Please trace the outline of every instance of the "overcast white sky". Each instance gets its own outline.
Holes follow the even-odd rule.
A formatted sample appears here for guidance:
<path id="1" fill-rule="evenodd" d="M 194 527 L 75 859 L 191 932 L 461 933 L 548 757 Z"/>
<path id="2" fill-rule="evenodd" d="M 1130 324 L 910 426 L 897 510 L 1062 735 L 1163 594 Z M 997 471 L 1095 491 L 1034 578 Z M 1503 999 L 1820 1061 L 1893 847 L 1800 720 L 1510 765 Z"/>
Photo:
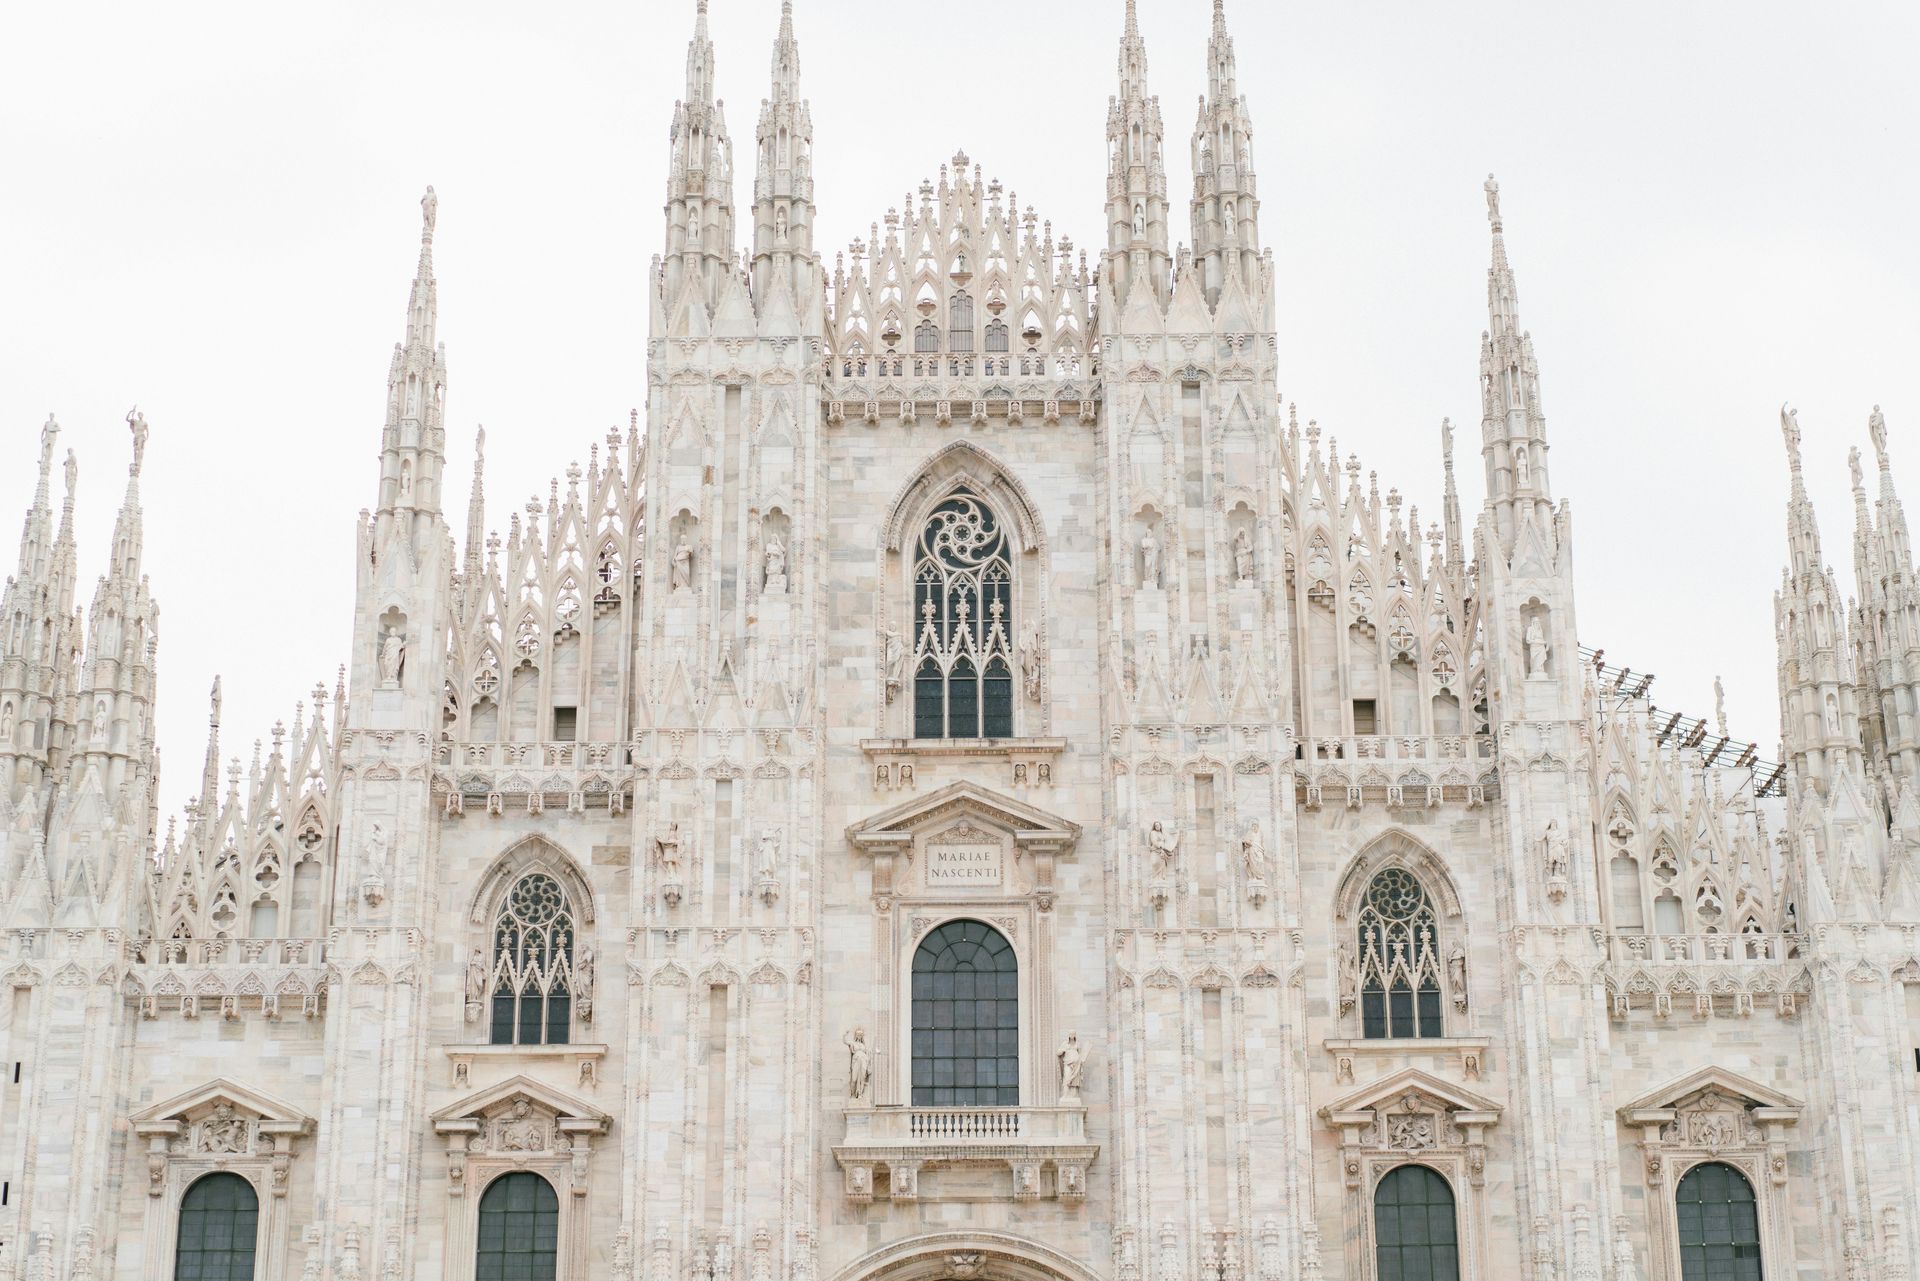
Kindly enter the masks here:
<path id="1" fill-rule="evenodd" d="M 441 195 L 437 254 L 455 478 L 468 473 L 473 425 L 487 424 L 493 525 L 645 400 L 643 273 L 660 244 L 668 126 L 682 83 L 693 0 L 551 4 L 346 0 L 310 6 L 114 2 L 10 5 L 0 63 L 0 522 L 9 532 L 30 499 L 37 429 L 51 409 L 81 457 L 82 601 L 89 599 L 125 479 L 128 407 L 148 414 L 147 565 L 161 603 L 163 810 L 195 791 L 210 680 L 226 674 L 226 750 L 241 755 L 346 655 L 353 579 L 353 514 L 371 501 L 387 358 L 401 330 L 424 184 Z M 1851 517 L 1844 457 L 1876 401 L 1887 411 L 1897 475 L 1920 505 L 1920 82 L 1912 75 L 1920 12 L 1914 5 L 1417 3 L 1266 4 L 1229 0 L 1263 196 L 1261 231 L 1278 256 L 1281 390 L 1432 518 L 1439 514 L 1438 420 L 1450 414 L 1477 451 L 1476 342 L 1485 322 L 1483 177 L 1497 171 L 1524 314 L 1540 356 L 1557 491 L 1574 502 L 1581 639 L 1658 678 L 1656 700 L 1706 716 L 1715 672 L 1726 674 L 1734 733 L 1773 749 L 1777 731 L 1771 601 L 1784 553 L 1780 402 L 1798 405 L 1828 556 L 1851 584 Z M 1121 0 L 974 0 L 963 7 L 799 0 L 804 86 L 812 101 L 823 248 L 845 244 L 960 146 L 1080 245 L 1102 235 L 1105 108 L 1113 88 Z M 1163 102 L 1176 226 L 1185 226 L 1189 133 L 1204 74 L 1207 0 L 1139 0 L 1154 88 Z M 720 82 L 746 191 L 778 0 L 713 0 Z M 1469 512 L 1482 491 L 1472 451 L 1462 461 Z"/>

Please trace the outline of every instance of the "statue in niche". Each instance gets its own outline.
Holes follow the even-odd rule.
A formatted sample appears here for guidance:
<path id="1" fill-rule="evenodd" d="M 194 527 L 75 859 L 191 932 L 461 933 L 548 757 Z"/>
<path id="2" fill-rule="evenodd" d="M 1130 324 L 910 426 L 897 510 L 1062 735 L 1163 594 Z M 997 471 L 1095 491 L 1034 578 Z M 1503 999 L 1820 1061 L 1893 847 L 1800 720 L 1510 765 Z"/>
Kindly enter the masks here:
<path id="1" fill-rule="evenodd" d="M 681 875 L 681 853 L 682 839 L 679 821 L 668 820 L 655 837 L 655 859 L 665 880 L 669 882 L 679 882 Z"/>
<path id="2" fill-rule="evenodd" d="M 774 225 L 775 242 L 782 245 L 787 244 L 789 216 L 785 206 L 781 206 L 775 210 Z"/>
<path id="3" fill-rule="evenodd" d="M 1448 978 L 1452 993 L 1452 1000 L 1457 1009 L 1464 1013 L 1468 1005 L 1467 970 L 1467 959 L 1464 944 L 1457 939 L 1450 948 L 1447 960 Z"/>
<path id="4" fill-rule="evenodd" d="M 1078 1102 L 1087 1054 L 1085 1047 L 1078 1041 L 1076 1032 L 1069 1031 L 1064 1042 L 1056 1054 L 1060 1072 L 1060 1101 L 1069 1103 Z"/>
<path id="5" fill-rule="evenodd" d="M 1839 736 L 1841 732 L 1837 700 L 1834 694 L 1829 693 L 1826 697 L 1825 702 L 1824 720 L 1826 732 L 1829 738 L 1834 738 Z"/>
<path id="6" fill-rule="evenodd" d="M 1569 840 L 1556 817 L 1548 821 L 1542 839 L 1548 880 L 1565 880 L 1570 872 Z"/>
<path id="7" fill-rule="evenodd" d="M 1156 881 L 1166 881 L 1172 879 L 1176 867 L 1180 835 L 1161 820 L 1155 820 L 1146 834 L 1145 840 L 1153 860 L 1152 879 Z"/>
<path id="8" fill-rule="evenodd" d="M 764 878 L 770 878 L 777 875 L 780 857 L 781 839 L 780 833 L 769 828 L 761 833 L 758 840 L 758 875 Z"/>
<path id="9" fill-rule="evenodd" d="M 15 721 L 15 714 L 12 702 L 0 706 L 0 744 L 11 743 L 14 735 Z"/>
<path id="10" fill-rule="evenodd" d="M 371 906 L 378 906 L 384 899 L 386 891 L 386 876 L 388 869 L 389 840 L 380 823 L 375 822 L 367 839 L 363 856 L 362 897 Z"/>
<path id="11" fill-rule="evenodd" d="M 92 741 L 97 744 L 103 744 L 107 741 L 110 723 L 110 709 L 107 701 L 103 698 L 96 700 L 92 728 Z"/>
<path id="12" fill-rule="evenodd" d="M 889 627 L 884 634 L 883 659 L 887 698 L 890 702 L 902 687 L 906 654 L 903 640 L 897 628 Z"/>
<path id="13" fill-rule="evenodd" d="M 1539 614 L 1534 614 L 1528 620 L 1524 634 L 1528 672 L 1529 677 L 1544 678 L 1547 674 L 1549 647 L 1543 623 Z"/>
<path id="14" fill-rule="evenodd" d="M 1359 988 L 1359 963 L 1352 942 L 1344 942 L 1340 945 L 1338 961 L 1339 997 L 1342 1014 L 1351 1011 L 1357 1003 Z"/>
<path id="15" fill-rule="evenodd" d="M 411 502 L 413 493 L 413 469 L 411 460 L 403 460 L 399 479 L 398 500 L 403 504 Z"/>
<path id="16" fill-rule="evenodd" d="M 1024 630 L 1018 648 L 1018 659 L 1025 697 L 1030 701 L 1039 702 L 1042 696 L 1042 667 L 1037 626 L 1030 621 Z"/>
<path id="17" fill-rule="evenodd" d="M 1240 845 L 1243 864 L 1248 881 L 1264 881 L 1270 872 L 1270 862 L 1258 818 L 1249 822 L 1241 837 Z"/>
<path id="18" fill-rule="evenodd" d="M 490 977 L 486 954 L 481 948 L 476 947 L 471 950 L 466 969 L 466 1021 L 478 1022 L 482 1017 L 490 983 Z"/>
<path id="19" fill-rule="evenodd" d="M 536 1152 L 546 1150 L 546 1136 L 538 1120 L 533 1117 L 530 1102 L 523 1097 L 515 1100 L 508 1118 L 501 1128 L 499 1146 L 502 1150 Z"/>
<path id="20" fill-rule="evenodd" d="M 1529 453 L 1524 445 L 1515 447 L 1514 456 L 1517 489 L 1523 493 L 1531 488 L 1531 471 Z"/>
<path id="21" fill-rule="evenodd" d="M 1150 527 L 1143 532 L 1140 543 L 1142 571 L 1140 585 L 1144 588 L 1157 589 L 1161 588 L 1161 551 L 1159 541 Z"/>
<path id="22" fill-rule="evenodd" d="M 1255 559 L 1252 539 L 1248 529 L 1242 528 L 1236 532 L 1233 541 L 1233 552 L 1236 580 L 1241 583 L 1249 583 L 1254 579 Z"/>
<path id="23" fill-rule="evenodd" d="M 399 685 L 404 663 L 406 644 L 404 631 L 398 627 L 391 627 L 384 631 L 381 637 L 376 655 L 379 681 L 382 687 L 393 688 Z"/>
<path id="24" fill-rule="evenodd" d="M 672 591 L 690 590 L 693 570 L 693 550 L 687 538 L 683 536 L 677 542 L 672 558 L 671 579 L 671 587 Z"/>
<path id="25" fill-rule="evenodd" d="M 766 592 L 771 595 L 785 594 L 787 587 L 787 551 L 778 534 L 769 536 L 764 553 L 764 584 Z"/>
<path id="26" fill-rule="evenodd" d="M 1146 217 L 1143 203 L 1136 201 L 1133 208 L 1133 234 L 1136 239 L 1144 238 L 1146 234 Z"/>
<path id="27" fill-rule="evenodd" d="M 202 1124 L 200 1149 L 206 1153 L 229 1154 L 244 1153 L 247 1149 L 248 1127 L 246 1121 L 237 1115 L 231 1103 L 222 1100 L 216 1104 L 212 1114 Z"/>
<path id="28" fill-rule="evenodd" d="M 595 956 L 592 944 L 583 944 L 579 950 L 573 968 L 575 1004 L 582 1021 L 592 1022 L 595 990 Z"/>
<path id="29" fill-rule="evenodd" d="M 866 1099 L 870 1090 L 872 1055 L 866 1042 L 864 1029 L 857 1027 L 845 1035 L 844 1042 L 849 1052 L 848 1099 L 853 1102 L 860 1102 Z"/>

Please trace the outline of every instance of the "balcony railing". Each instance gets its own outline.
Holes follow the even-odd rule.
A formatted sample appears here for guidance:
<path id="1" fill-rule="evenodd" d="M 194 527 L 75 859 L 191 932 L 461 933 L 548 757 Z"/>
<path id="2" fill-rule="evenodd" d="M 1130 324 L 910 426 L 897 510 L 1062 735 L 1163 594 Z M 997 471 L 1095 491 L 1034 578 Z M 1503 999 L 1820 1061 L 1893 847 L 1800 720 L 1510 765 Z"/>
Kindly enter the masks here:
<path id="1" fill-rule="evenodd" d="M 1684 934 L 1616 933 L 1608 936 L 1609 959 L 1617 964 L 1644 964 L 1722 962 L 1783 962 L 1795 958 L 1807 942 L 1805 934 Z"/>
<path id="2" fill-rule="evenodd" d="M 850 1145 L 952 1144 L 1079 1143 L 1085 1140 L 1085 1107 L 915 1107 L 900 1106 L 848 1110 L 845 1142 Z"/>

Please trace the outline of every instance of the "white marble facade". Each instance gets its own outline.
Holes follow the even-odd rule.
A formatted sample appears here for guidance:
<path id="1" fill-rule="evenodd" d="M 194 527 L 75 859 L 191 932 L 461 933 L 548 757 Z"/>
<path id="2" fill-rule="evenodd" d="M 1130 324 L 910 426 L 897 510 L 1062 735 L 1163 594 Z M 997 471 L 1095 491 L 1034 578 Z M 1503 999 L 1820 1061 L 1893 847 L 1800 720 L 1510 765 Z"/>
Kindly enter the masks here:
<path id="1" fill-rule="evenodd" d="M 516 1175 L 538 1176 L 552 1277 L 657 1281 L 1298 1281 L 1388 1276 L 1380 1191 L 1411 1164 L 1451 1199 L 1462 1277 L 1681 1279 L 1681 1185 L 1695 1167 L 1733 1170 L 1749 1189 L 1764 1276 L 1886 1281 L 1915 1276 L 1920 1189 L 1920 597 L 1877 410 L 1878 501 L 1860 485 L 1857 588 L 1844 602 L 1800 481 L 1798 419 L 1782 411 L 1791 462 L 1789 569 L 1776 600 L 1786 760 L 1775 767 L 1714 723 L 1652 713 L 1639 679 L 1579 647 L 1570 512 L 1552 497 L 1549 439 L 1493 182 L 1481 442 L 1487 502 L 1470 521 L 1456 498 L 1452 426 L 1441 427 L 1445 506 L 1430 523 L 1276 393 L 1275 294 L 1231 39 L 1215 5 L 1187 241 L 1178 251 L 1144 49 L 1129 4 L 1109 120 L 1106 235 L 1081 249 L 961 154 L 829 262 L 816 246 L 810 123 L 789 12 L 754 135 L 751 191 L 737 192 L 702 0 L 672 134 L 665 245 L 652 280 L 645 409 L 493 534 L 477 466 L 463 523 L 449 480 L 428 193 L 405 333 L 392 358 L 377 497 L 359 532 L 354 652 L 246 769 L 222 766 L 218 689 L 199 800 L 159 823 L 151 719 L 159 621 L 141 555 L 142 417 L 107 576 L 77 609 L 71 454 L 59 505 L 54 422 L 0 620 L 1 1278 L 170 1279 L 192 1233 L 187 1194 L 225 1171 L 255 1200 L 253 1275 L 266 1281 L 461 1279 L 492 1265 L 480 1205 Z M 951 937 L 985 968 L 939 1017 L 996 1029 L 916 1038 L 915 955 Z M 1383 1019 L 1375 987 L 1409 994 Z"/>

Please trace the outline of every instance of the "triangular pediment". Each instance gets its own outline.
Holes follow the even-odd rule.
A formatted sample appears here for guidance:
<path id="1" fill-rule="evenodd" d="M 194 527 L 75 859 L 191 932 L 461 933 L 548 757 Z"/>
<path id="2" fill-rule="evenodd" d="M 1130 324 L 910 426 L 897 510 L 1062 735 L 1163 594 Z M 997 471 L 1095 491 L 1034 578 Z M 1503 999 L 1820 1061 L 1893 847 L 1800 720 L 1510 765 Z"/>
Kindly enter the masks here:
<path id="1" fill-rule="evenodd" d="M 161 1102 L 132 1115 L 129 1120 L 136 1125 L 188 1121 L 205 1110 L 224 1102 L 258 1120 L 296 1126 L 303 1132 L 313 1124 L 310 1117 L 282 1101 L 224 1078 L 216 1078 L 194 1089 Z"/>
<path id="2" fill-rule="evenodd" d="M 604 1129 L 611 1117 L 592 1105 L 563 1091 L 524 1075 L 517 1075 L 464 1098 L 433 1113 L 430 1119 L 436 1123 L 467 1120 L 483 1120 L 506 1105 L 522 1098 L 557 1119 L 578 1119 L 594 1122 Z"/>
<path id="3" fill-rule="evenodd" d="M 1752 1106 L 1781 1110 L 1797 1114 L 1803 1105 L 1799 1101 L 1734 1072 L 1714 1065 L 1710 1065 L 1673 1079 L 1619 1108 L 1621 1115 L 1675 1108 L 1694 1096 L 1710 1089 L 1724 1096 L 1741 1099 Z"/>
<path id="4" fill-rule="evenodd" d="M 1076 841 L 1081 828 L 1075 823 L 970 781 L 961 781 L 894 807 L 847 829 L 848 839 L 858 847 L 879 849 L 899 847 L 920 829 L 961 816 L 975 818 L 1010 830 L 1020 845 L 1049 845 L 1063 852 Z"/>
<path id="5" fill-rule="evenodd" d="M 1410 1095 L 1439 1106 L 1447 1111 L 1486 1114 L 1496 1118 L 1502 1110 L 1498 1103 L 1420 1069 L 1409 1067 L 1370 1083 L 1322 1109 L 1323 1115 L 1334 1117 L 1386 1109 L 1404 1103 Z"/>

